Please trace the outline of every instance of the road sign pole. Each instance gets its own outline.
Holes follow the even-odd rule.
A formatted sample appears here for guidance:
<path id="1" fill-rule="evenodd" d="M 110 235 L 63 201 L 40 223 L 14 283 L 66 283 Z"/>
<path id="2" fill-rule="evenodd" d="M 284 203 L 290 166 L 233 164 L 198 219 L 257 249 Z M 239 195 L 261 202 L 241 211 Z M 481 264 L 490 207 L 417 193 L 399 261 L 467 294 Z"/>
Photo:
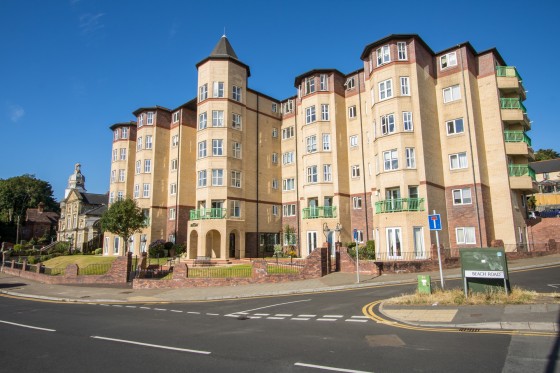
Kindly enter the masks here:
<path id="1" fill-rule="evenodd" d="M 357 229 L 354 229 L 355 250 L 356 256 L 356 271 L 357 281 L 358 285 L 360 283 L 359 268 L 359 258 L 358 239 L 358 234 Z"/>
<path id="2" fill-rule="evenodd" d="M 438 258 L 439 266 L 440 278 L 442 290 L 444 289 L 444 281 L 442 269 L 441 255 L 440 250 L 439 236 L 439 232 L 440 231 L 436 230 L 436 241 Z M 434 209 L 433 212 L 434 216 L 436 213 L 436 212 Z"/>

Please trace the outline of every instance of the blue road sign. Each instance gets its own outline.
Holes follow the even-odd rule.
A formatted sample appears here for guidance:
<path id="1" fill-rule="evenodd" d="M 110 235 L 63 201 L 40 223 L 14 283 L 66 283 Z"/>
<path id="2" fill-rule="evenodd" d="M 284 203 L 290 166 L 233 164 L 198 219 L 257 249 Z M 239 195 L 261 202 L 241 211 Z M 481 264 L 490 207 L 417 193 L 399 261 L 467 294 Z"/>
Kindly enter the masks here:
<path id="1" fill-rule="evenodd" d="M 433 215 L 428 215 L 429 226 L 431 231 L 434 230 L 442 230 L 440 214 L 431 214 Z"/>
<path id="2" fill-rule="evenodd" d="M 358 231 L 357 229 L 353 229 L 353 234 L 354 240 L 357 240 L 358 238 Z"/>

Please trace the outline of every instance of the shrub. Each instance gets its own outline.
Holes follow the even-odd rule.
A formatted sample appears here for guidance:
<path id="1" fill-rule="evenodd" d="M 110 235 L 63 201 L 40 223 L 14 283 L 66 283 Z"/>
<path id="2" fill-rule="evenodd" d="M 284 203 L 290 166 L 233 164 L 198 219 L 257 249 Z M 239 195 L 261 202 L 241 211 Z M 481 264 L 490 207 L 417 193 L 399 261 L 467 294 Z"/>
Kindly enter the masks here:
<path id="1" fill-rule="evenodd" d="M 15 244 L 13 248 L 13 251 L 16 253 L 20 253 L 23 249 L 23 245 L 21 244 Z"/>
<path id="2" fill-rule="evenodd" d="M 360 260 L 374 260 L 375 258 L 375 241 L 370 240 L 366 242 L 366 245 L 358 247 L 359 257 Z M 356 254 L 355 243 L 353 244 L 351 248 L 349 243 L 348 246 L 348 253 L 352 258 L 356 258 Z"/>
<path id="3" fill-rule="evenodd" d="M 34 264 L 38 262 L 36 261 L 38 261 L 36 256 L 28 256 L 27 260 L 28 264 Z"/>
<path id="4" fill-rule="evenodd" d="M 101 248 L 97 248 L 96 250 L 95 248 L 94 254 L 97 255 L 101 255 L 103 251 L 103 249 Z"/>
<path id="5" fill-rule="evenodd" d="M 153 242 L 149 245 L 149 247 L 148 252 L 150 257 L 162 257 L 164 256 L 165 242 L 164 240 L 157 240 Z"/>
<path id="6" fill-rule="evenodd" d="M 172 248 L 173 249 L 175 250 L 175 255 L 180 255 L 184 253 L 186 249 L 186 245 L 184 244 L 174 244 Z"/>

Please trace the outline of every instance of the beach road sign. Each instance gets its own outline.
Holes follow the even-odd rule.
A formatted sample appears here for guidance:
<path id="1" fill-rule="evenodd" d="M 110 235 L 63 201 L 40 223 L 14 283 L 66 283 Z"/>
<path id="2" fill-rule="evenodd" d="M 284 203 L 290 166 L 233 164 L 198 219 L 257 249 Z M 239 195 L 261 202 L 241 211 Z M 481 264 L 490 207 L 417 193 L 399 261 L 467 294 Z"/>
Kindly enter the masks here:
<path id="1" fill-rule="evenodd" d="M 430 230 L 442 230 L 440 214 L 433 214 L 428 216 Z"/>

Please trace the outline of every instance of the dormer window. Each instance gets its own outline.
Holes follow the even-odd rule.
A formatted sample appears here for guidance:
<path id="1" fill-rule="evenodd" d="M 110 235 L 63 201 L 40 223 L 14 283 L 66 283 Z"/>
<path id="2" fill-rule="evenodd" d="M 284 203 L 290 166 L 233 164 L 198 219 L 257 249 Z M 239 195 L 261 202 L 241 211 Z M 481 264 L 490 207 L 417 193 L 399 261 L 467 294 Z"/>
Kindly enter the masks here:
<path id="1" fill-rule="evenodd" d="M 440 57 L 440 64 L 441 70 L 445 69 L 446 68 L 456 66 L 457 64 L 456 52 L 452 52 L 444 55 Z"/>
<path id="2" fill-rule="evenodd" d="M 176 112 L 174 112 L 172 116 L 172 122 L 175 123 L 179 122 L 179 116 L 180 112 L 178 111 Z"/>
<path id="3" fill-rule="evenodd" d="M 326 74 L 321 74 L 320 77 L 320 90 L 323 91 L 328 91 L 328 75 Z"/>
<path id="4" fill-rule="evenodd" d="M 138 116 L 138 127 L 142 127 L 144 124 L 144 117 L 145 117 L 144 113 L 143 113 Z"/>
<path id="5" fill-rule="evenodd" d="M 128 129 L 127 127 L 123 127 L 121 130 L 121 138 L 124 139 L 128 139 Z"/>
<path id="6" fill-rule="evenodd" d="M 153 125 L 154 113 L 152 112 L 148 112 L 147 115 L 147 120 L 146 124 L 149 125 Z"/>
<path id="7" fill-rule="evenodd" d="M 377 66 L 378 66 L 391 62 L 389 45 L 385 45 L 377 49 Z"/>
<path id="8" fill-rule="evenodd" d="M 355 88 L 355 80 L 353 76 L 352 78 L 348 78 L 345 84 L 346 88 L 346 90 L 350 90 L 354 88 Z"/>
<path id="9" fill-rule="evenodd" d="M 118 140 L 119 138 L 119 130 L 118 128 L 114 130 L 114 140 Z"/>
<path id="10" fill-rule="evenodd" d="M 309 77 L 305 79 L 305 95 L 310 94 L 315 92 L 315 77 Z"/>

